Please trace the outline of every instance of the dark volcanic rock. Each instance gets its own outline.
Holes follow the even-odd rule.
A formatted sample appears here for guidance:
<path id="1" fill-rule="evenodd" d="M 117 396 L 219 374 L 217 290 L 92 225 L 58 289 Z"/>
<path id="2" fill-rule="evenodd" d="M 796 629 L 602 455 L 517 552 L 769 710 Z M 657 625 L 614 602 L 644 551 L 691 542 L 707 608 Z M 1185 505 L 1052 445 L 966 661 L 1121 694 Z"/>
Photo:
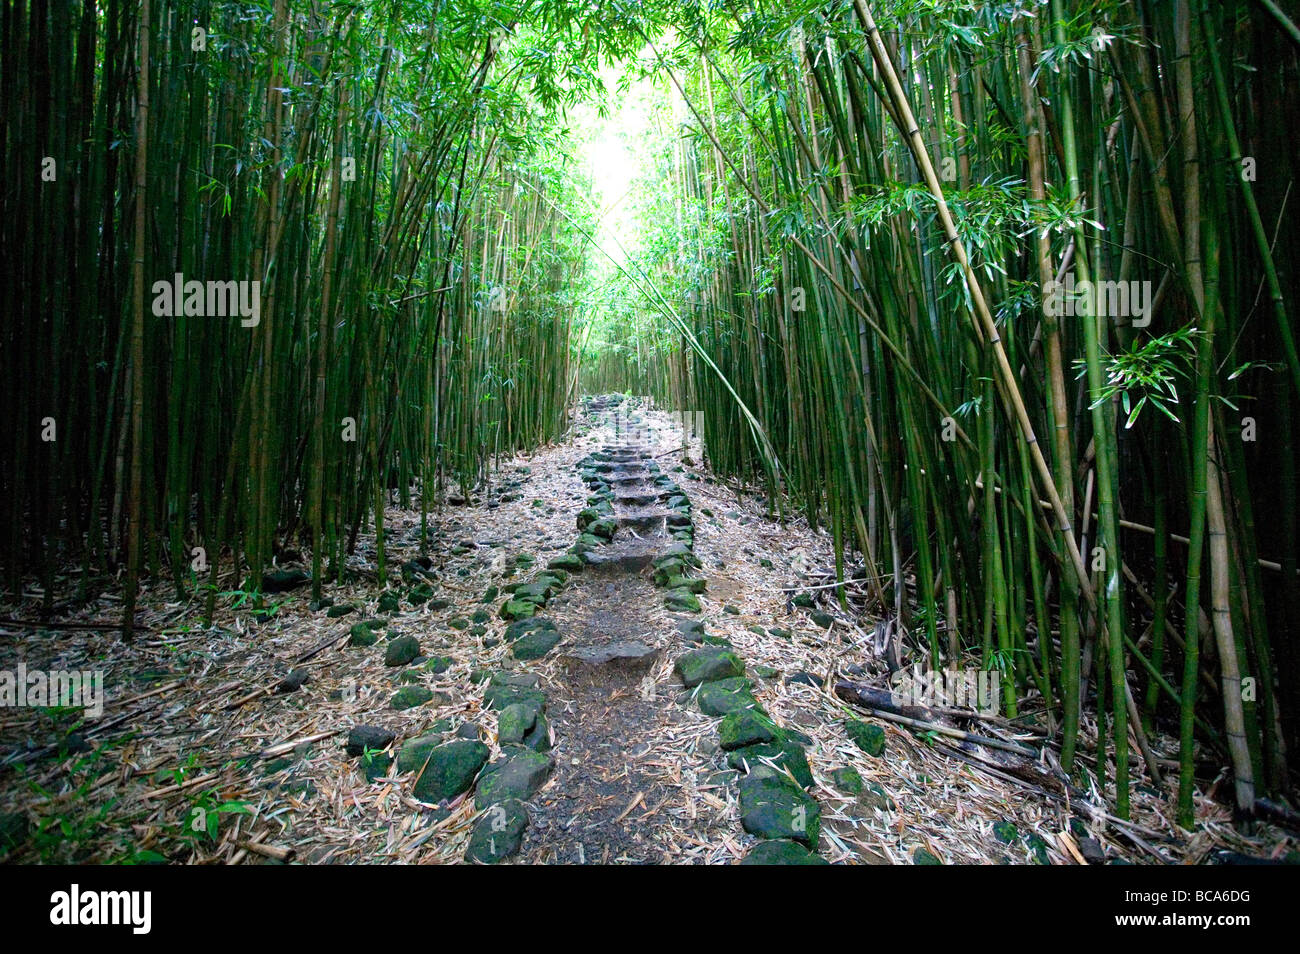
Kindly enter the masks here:
<path id="1" fill-rule="evenodd" d="M 387 667 L 404 666 L 412 662 L 419 654 L 419 647 L 418 642 L 414 636 L 407 635 L 394 638 L 389 642 L 385 652 L 384 662 Z"/>
<path id="2" fill-rule="evenodd" d="M 374 750 L 385 749 L 395 738 L 395 733 L 379 727 L 368 725 L 361 725 L 351 728 L 346 743 L 346 750 L 349 755 L 358 756 L 363 755 L 366 749 Z"/>
<path id="3" fill-rule="evenodd" d="M 311 675 L 309 671 L 305 669 L 294 669 L 276 686 L 276 692 L 281 693 L 287 693 L 297 691 L 311 679 Z"/>
<path id="4" fill-rule="evenodd" d="M 516 853 L 521 846 L 523 834 L 529 824 L 527 810 L 519 800 L 507 800 L 488 808 L 475 824 L 465 856 L 467 863 L 494 864 Z"/>
<path id="5" fill-rule="evenodd" d="M 524 748 L 512 747 L 506 750 L 503 759 L 488 767 L 478 785 L 475 802 L 480 809 L 495 803 L 514 799 L 527 800 L 547 781 L 553 766 L 553 761 L 549 756 Z"/>
<path id="6" fill-rule="evenodd" d="M 487 761 L 489 754 L 488 747 L 479 741 L 457 740 L 433 748 L 428 755 L 428 761 L 414 785 L 412 794 L 421 801 L 435 803 L 453 798 L 468 790 Z"/>
<path id="7" fill-rule="evenodd" d="M 311 577 L 304 570 L 297 568 L 289 568 L 266 572 L 263 577 L 261 592 L 267 594 L 285 592 L 296 588 L 310 582 Z"/>

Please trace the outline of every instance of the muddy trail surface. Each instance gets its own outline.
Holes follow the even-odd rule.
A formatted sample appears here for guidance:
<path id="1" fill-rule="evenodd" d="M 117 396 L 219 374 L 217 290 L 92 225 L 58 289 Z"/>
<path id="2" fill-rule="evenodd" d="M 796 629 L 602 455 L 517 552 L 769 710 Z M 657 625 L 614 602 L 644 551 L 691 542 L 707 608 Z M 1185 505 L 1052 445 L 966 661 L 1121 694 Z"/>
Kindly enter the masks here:
<path id="1" fill-rule="evenodd" d="M 429 518 L 393 503 L 386 518 L 387 571 L 380 580 L 374 535 L 363 535 L 344 575 L 320 604 L 311 603 L 303 556 L 285 552 L 263 582 L 263 606 L 225 598 L 212 629 L 197 625 L 199 608 L 161 583 L 142 597 L 143 636 L 129 646 L 96 625 L 121 606 L 109 596 L 92 601 L 55 628 L 9 629 L 0 645 L 0 668 L 103 669 L 108 699 L 102 719 L 81 721 L 39 710 L 9 710 L 0 721 L 0 857 L 7 861 L 156 861 L 222 863 L 1052 863 L 1205 859 L 1215 849 L 1258 850 L 1234 834 L 1229 813 L 1206 806 L 1206 838 L 1189 845 L 1168 821 L 1169 792 L 1139 793 L 1131 821 L 1115 827 L 1084 790 L 1066 788 L 1035 720 L 957 718 L 937 732 L 879 718 L 852 703 L 887 678 L 865 580 L 849 585 L 847 605 L 832 598 L 834 555 L 828 535 L 797 521 L 774 521 L 762 496 L 720 483 L 700 464 L 701 449 L 680 421 L 641 401 L 616 395 L 583 400 L 567 441 L 504 464 L 491 483 Z"/>

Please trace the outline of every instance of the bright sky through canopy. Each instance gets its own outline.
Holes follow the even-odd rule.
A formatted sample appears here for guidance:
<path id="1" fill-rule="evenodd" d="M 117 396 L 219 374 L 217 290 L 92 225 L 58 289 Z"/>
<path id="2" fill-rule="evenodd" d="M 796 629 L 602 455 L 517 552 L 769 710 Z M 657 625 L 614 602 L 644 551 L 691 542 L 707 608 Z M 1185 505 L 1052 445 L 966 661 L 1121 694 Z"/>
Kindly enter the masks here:
<path id="1" fill-rule="evenodd" d="M 633 192 L 648 160 L 648 136 L 653 125 L 652 106 L 657 93 L 649 79 L 637 79 L 625 93 L 618 90 L 619 67 L 605 67 L 601 76 L 610 92 L 606 117 L 601 117 L 593 103 L 581 103 L 571 114 L 572 127 L 578 131 L 578 152 L 591 177 L 594 188 L 592 202 L 602 213 L 595 237 L 600 248 L 622 264 L 628 253 L 633 252 L 638 241 L 634 210 Z M 609 264 L 604 255 L 598 253 L 594 265 L 601 270 Z"/>

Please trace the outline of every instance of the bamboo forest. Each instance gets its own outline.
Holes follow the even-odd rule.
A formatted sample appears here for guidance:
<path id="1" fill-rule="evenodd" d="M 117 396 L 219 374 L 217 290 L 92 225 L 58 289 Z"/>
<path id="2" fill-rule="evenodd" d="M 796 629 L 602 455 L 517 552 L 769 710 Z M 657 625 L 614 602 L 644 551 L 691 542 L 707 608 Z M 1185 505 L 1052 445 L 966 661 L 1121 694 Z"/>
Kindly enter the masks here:
<path id="1" fill-rule="evenodd" d="M 1300 9 L 1275 0 L 0 0 L 0 267 L 5 283 L 0 369 L 0 861 L 28 865 L 610 864 L 1148 866 L 1219 871 L 1300 863 L 1300 351 Z M 1150 900 L 1151 882 L 1130 881 L 1094 913 L 1250 925 L 1248 898 Z M 105 901 L 77 885 L 51 902 L 50 924 L 112 924 Z"/>

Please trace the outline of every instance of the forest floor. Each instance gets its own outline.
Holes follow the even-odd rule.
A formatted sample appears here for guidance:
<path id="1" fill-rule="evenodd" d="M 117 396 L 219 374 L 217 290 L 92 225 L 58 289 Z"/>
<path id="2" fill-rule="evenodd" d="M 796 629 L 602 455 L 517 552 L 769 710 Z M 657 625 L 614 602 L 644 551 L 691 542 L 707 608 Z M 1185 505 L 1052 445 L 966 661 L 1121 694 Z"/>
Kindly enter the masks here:
<path id="1" fill-rule="evenodd" d="M 835 695 L 837 680 L 884 686 L 885 667 L 872 638 L 874 620 L 846 613 L 820 589 L 834 565 L 830 537 L 799 520 L 772 520 L 761 498 L 714 479 L 667 415 L 599 401 L 577 410 L 570 440 L 504 464 L 493 488 L 429 519 L 434 542 L 421 560 L 419 512 L 392 506 L 386 518 L 387 558 L 403 585 L 377 586 L 374 535 L 363 534 L 348 567 L 355 582 L 328 588 L 332 606 L 312 609 L 307 587 L 288 575 L 264 617 L 237 596 L 223 596 L 213 630 L 200 627 L 200 601 L 176 602 L 173 587 L 158 584 L 141 598 L 143 629 L 130 645 L 95 622 L 115 619 L 121 600 L 105 595 L 40 627 L 0 624 L 0 670 L 101 670 L 108 699 L 101 718 L 42 708 L 0 710 L 0 856 L 9 861 L 264 863 L 271 862 L 438 863 L 509 858 L 516 863 L 735 863 L 769 840 L 750 860 L 850 863 L 1204 863 L 1222 849 L 1273 859 L 1296 849 L 1295 840 L 1266 825 L 1241 835 L 1214 790 L 1198 801 L 1199 830 L 1189 837 L 1173 825 L 1171 784 L 1140 777 L 1129 823 L 1112 819 L 1087 781 L 1067 785 L 1035 718 L 966 720 L 961 728 L 1041 754 L 1035 759 L 870 717 Z M 585 545 L 585 566 L 566 556 L 593 501 L 587 530 L 608 519 L 613 541 Z M 705 581 L 701 594 L 655 586 L 655 564 L 680 568 Z M 0 608 L 7 619 L 35 619 L 36 599 Z M 1160 759 L 1176 757 L 1176 742 L 1158 734 L 1151 741 Z"/>

